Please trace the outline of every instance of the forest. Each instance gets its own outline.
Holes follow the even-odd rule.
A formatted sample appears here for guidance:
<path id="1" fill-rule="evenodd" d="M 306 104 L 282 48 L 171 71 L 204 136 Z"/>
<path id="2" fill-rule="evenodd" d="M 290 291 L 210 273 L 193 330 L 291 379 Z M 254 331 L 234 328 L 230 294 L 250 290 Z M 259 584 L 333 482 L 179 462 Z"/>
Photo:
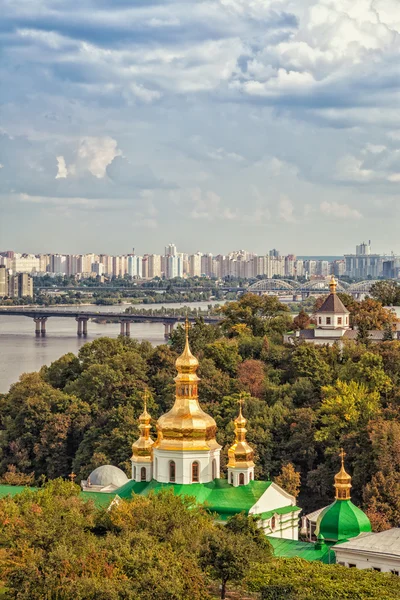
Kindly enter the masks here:
<path id="1" fill-rule="evenodd" d="M 189 331 L 191 349 L 199 359 L 200 405 L 216 419 L 225 472 L 228 446 L 233 442 L 233 419 L 237 416 L 239 396 L 244 395 L 249 441 L 255 449 L 256 478 L 271 478 L 298 497 L 297 503 L 307 513 L 333 501 L 333 478 L 339 467 L 339 448 L 345 448 L 347 471 L 353 476 L 352 500 L 367 513 L 376 532 L 398 525 L 400 518 L 400 425 L 399 418 L 400 342 L 393 340 L 394 316 L 377 300 L 369 299 L 356 303 L 343 296 L 349 307 L 352 322 L 359 327 L 360 339 L 342 346 L 284 345 L 282 334 L 292 327 L 312 327 L 312 318 L 304 313 L 294 319 L 276 297 L 245 295 L 221 308 L 222 323 L 208 326 L 199 319 Z M 118 523 L 105 523 L 106 515 L 76 498 L 80 488 L 66 481 L 73 472 L 79 482 L 99 465 L 112 463 L 130 474 L 131 445 L 138 436 L 137 419 L 143 408 L 143 391 L 150 391 L 148 409 L 154 421 L 172 406 L 174 399 L 175 360 L 183 348 L 184 332 L 180 325 L 173 333 L 168 344 L 157 346 L 127 338 L 100 338 L 81 347 L 78 356 L 67 354 L 38 372 L 25 374 L 0 399 L 0 477 L 2 483 L 39 486 L 39 493 L 30 492 L 0 501 L 0 521 L 8 525 L 0 531 L 0 580 L 7 581 L 8 591 L 23 580 L 27 595 L 7 595 L 11 598 L 40 598 L 31 591 L 38 586 L 33 572 L 45 573 L 43 565 L 56 560 L 58 567 L 69 557 L 65 569 L 75 571 L 79 554 L 70 553 L 70 545 L 82 544 L 82 552 L 91 553 L 94 543 L 99 553 L 83 585 L 103 586 L 95 578 L 104 576 L 103 561 L 109 565 L 111 580 L 118 572 L 129 579 L 137 565 L 128 564 L 128 548 L 133 545 L 126 523 L 135 518 L 128 506 L 122 507 Z M 246 584 L 265 598 L 400 598 L 397 580 L 391 577 L 379 593 L 344 595 L 344 583 L 354 579 L 354 585 L 383 585 L 383 575 L 342 572 L 342 567 L 327 567 L 295 560 L 275 562 L 267 551 L 263 560 Z M 213 554 L 203 535 L 195 550 L 199 592 L 179 590 L 173 595 L 128 595 L 124 590 L 113 596 L 74 591 L 75 598 L 145 598 L 164 599 L 208 598 L 204 590 L 219 577 L 215 569 L 221 558 L 203 559 L 204 547 Z M 43 524 L 57 514 L 59 502 L 65 523 L 76 520 L 76 537 L 57 544 L 57 555 L 50 557 L 52 545 L 44 539 L 47 535 L 59 536 L 60 523 Z M 305 576 L 310 578 L 312 589 L 319 590 L 317 581 L 326 581 L 325 568 L 341 575 L 329 575 L 332 595 L 301 595 Z M 292 596 L 264 588 L 272 575 L 284 587 L 283 573 L 291 573 Z M 154 532 L 145 530 L 136 544 L 134 556 L 143 559 Z M 364 325 L 387 330 L 386 342 L 371 343 L 365 335 Z M 152 539 L 151 560 L 168 562 L 166 556 L 152 555 L 167 541 Z M 166 499 L 148 499 L 158 520 Z M 16 543 L 22 523 L 37 541 L 21 535 L 20 548 Z M 45 521 L 34 522 L 36 512 L 47 512 Z M 20 576 L 9 562 L 25 566 Z M 180 552 L 169 539 L 168 552 Z M 7 547 L 18 553 L 11 560 Z M 155 586 L 152 574 L 145 585 Z M 181 577 L 172 571 L 170 577 Z"/>

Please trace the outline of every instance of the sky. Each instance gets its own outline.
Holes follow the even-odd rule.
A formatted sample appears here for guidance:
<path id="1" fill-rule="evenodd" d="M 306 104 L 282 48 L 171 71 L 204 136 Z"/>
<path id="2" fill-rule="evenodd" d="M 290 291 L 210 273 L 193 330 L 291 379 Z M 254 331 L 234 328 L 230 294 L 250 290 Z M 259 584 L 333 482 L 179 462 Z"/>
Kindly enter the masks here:
<path id="1" fill-rule="evenodd" d="M 338 255 L 355 250 L 355 244 L 371 239 L 374 252 L 400 252 L 400 9 L 396 0 L 0 0 L 0 248 L 28 252 L 89 252 L 124 253 L 132 251 L 162 253 L 166 243 L 176 243 L 179 251 L 224 253 L 242 248 L 261 254 L 276 246 L 284 253 Z"/>

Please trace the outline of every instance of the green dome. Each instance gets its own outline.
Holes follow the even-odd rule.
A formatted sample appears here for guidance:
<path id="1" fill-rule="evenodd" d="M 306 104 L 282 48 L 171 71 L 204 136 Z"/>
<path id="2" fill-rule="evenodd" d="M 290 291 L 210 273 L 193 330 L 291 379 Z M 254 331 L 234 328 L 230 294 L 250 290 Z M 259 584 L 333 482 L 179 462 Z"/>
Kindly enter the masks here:
<path id="1" fill-rule="evenodd" d="M 364 532 L 371 532 L 371 525 L 369 520 L 365 513 L 352 503 L 351 500 L 336 500 L 334 503 L 324 509 L 319 515 L 315 532 L 316 536 L 321 535 L 324 537 L 326 542 L 338 542 L 348 540 Z"/>

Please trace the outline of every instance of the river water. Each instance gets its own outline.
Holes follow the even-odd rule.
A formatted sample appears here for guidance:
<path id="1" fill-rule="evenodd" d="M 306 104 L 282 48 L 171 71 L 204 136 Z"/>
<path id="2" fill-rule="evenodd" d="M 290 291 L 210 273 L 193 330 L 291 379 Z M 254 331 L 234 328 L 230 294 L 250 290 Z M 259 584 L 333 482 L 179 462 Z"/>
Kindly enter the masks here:
<path id="1" fill-rule="evenodd" d="M 44 364 L 48 365 L 69 351 L 76 354 L 83 344 L 103 336 L 116 338 L 120 332 L 120 323 L 101 324 L 88 321 L 88 337 L 82 338 L 77 337 L 77 322 L 73 319 L 51 317 L 46 322 L 46 337 L 36 337 L 34 332 L 35 328 L 33 319 L 24 316 L 7 317 L 0 315 L 0 393 L 7 392 L 11 384 L 17 381 L 22 373 L 36 371 Z M 165 343 L 164 334 L 164 325 L 160 323 L 131 323 L 131 337 L 141 340 L 147 340 L 154 345 Z M 76 306 L 59 308 L 60 312 L 68 310 L 74 311 L 97 310 L 103 312 L 123 312 L 131 304 L 124 304 L 115 306 Z M 134 308 L 160 309 L 163 304 L 137 304 Z M 190 308 L 198 308 L 207 309 L 209 302 L 195 302 L 189 304 Z M 165 304 L 165 308 L 182 308 L 184 304 Z"/>

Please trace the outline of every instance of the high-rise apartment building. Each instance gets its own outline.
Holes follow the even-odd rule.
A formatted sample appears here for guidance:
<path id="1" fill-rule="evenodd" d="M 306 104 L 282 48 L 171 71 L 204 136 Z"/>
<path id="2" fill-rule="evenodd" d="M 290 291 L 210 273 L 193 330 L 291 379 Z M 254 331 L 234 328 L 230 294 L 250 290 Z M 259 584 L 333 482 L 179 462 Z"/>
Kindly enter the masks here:
<path id="1" fill-rule="evenodd" d="M 4 297 L 8 296 L 8 281 L 9 279 L 8 270 L 5 265 L 0 265 L 0 298 L 4 298 Z"/>
<path id="2" fill-rule="evenodd" d="M 38 257 L 32 254 L 14 254 L 11 266 L 13 273 L 27 273 L 40 272 L 40 262 Z"/>
<path id="3" fill-rule="evenodd" d="M 161 255 L 151 254 L 149 255 L 148 256 L 148 278 L 151 279 L 157 277 L 161 278 L 162 271 L 161 268 Z"/>
<path id="4" fill-rule="evenodd" d="M 188 272 L 191 277 L 200 277 L 202 273 L 202 255 L 200 252 L 196 252 L 198 253 L 189 256 L 189 265 Z"/>
<path id="5" fill-rule="evenodd" d="M 177 249 L 175 244 L 167 244 L 169 245 L 165 246 L 165 256 L 176 256 L 177 254 Z"/>

